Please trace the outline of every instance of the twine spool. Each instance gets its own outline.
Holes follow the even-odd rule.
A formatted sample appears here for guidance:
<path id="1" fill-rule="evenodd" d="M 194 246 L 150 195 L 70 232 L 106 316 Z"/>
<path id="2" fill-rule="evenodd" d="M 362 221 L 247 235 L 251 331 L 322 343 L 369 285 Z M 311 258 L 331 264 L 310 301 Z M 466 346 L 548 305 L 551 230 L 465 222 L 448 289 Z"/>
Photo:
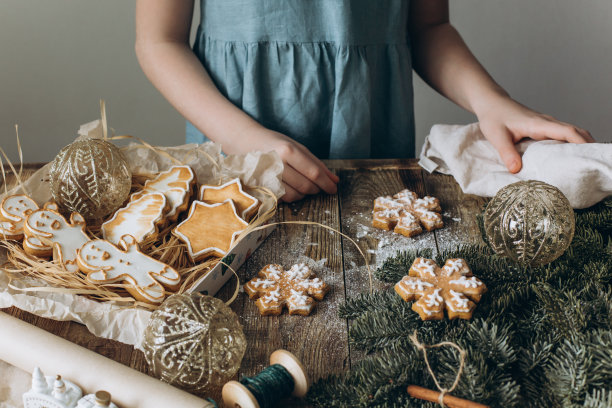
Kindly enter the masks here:
<path id="1" fill-rule="evenodd" d="M 309 387 L 309 382 L 302 363 L 291 353 L 281 349 L 272 353 L 270 357 L 270 365 L 254 377 L 245 377 L 240 382 L 232 381 L 225 384 L 222 390 L 222 397 L 226 407 L 237 408 L 271 408 L 279 401 L 291 395 L 301 398 L 305 396 Z"/>

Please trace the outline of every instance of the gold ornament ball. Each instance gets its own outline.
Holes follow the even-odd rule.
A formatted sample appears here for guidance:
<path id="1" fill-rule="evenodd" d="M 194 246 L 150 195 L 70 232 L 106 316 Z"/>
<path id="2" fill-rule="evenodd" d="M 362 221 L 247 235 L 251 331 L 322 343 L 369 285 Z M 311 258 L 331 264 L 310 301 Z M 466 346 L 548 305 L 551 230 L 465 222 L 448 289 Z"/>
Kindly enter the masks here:
<path id="1" fill-rule="evenodd" d="M 246 340 L 237 316 L 225 303 L 214 297 L 195 293 L 170 295 L 152 315 L 144 333 L 143 347 L 146 360 L 153 375 L 166 382 L 188 391 L 200 394 L 222 386 L 234 376 L 239 368 L 246 349 Z"/>
<path id="2" fill-rule="evenodd" d="M 511 184 L 501 189 L 487 205 L 484 216 L 484 227 L 486 236 L 492 249 L 499 255 L 508 257 L 523 265 L 538 266 L 552 262 L 564 253 L 572 241 L 575 229 L 575 223 L 574 212 L 568 200 L 559 189 L 546 183 L 533 180 L 528 180 Z"/>
<path id="3" fill-rule="evenodd" d="M 118 147 L 108 141 L 101 139 L 90 138 L 77 140 L 62 149 L 52 162 L 49 173 L 50 177 L 51 191 L 53 198 L 64 212 L 77 212 L 87 219 L 100 219 L 111 214 L 121 206 L 129 196 L 131 185 L 131 172 L 125 158 Z"/>

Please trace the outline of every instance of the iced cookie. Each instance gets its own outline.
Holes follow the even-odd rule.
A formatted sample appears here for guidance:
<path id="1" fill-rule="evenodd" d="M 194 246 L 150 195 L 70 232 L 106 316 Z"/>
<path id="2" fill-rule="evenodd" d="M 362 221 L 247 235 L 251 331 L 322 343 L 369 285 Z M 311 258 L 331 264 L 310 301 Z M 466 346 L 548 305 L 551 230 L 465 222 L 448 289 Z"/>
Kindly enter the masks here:
<path id="1" fill-rule="evenodd" d="M 235 204 L 238 215 L 247 221 L 257 212 L 260 204 L 258 199 L 244 192 L 240 179 L 236 178 L 220 186 L 201 185 L 200 189 L 199 200 L 209 204 L 220 203 L 230 198 Z"/>
<path id="2" fill-rule="evenodd" d="M 392 230 L 397 233 L 410 237 L 420 234 L 424 228 L 429 231 L 443 227 L 443 220 L 440 214 L 441 208 L 438 198 L 427 196 L 422 198 L 418 198 L 417 194 L 409 190 L 403 190 L 391 197 L 387 196 L 378 197 L 374 200 L 372 225 L 377 228 L 388 230 Z"/>
<path id="3" fill-rule="evenodd" d="M 393 231 L 408 237 L 411 237 L 419 234 L 422 232 L 422 228 L 418 218 L 410 211 L 402 211 L 394 228 Z"/>
<path id="4" fill-rule="evenodd" d="M 131 201 L 136 200 L 148 193 L 162 193 L 166 197 L 168 205 L 168 210 L 165 215 L 165 219 L 172 222 L 176 221 L 180 213 L 184 211 L 188 208 L 189 202 L 196 180 L 193 170 L 188 166 L 172 166 L 169 170 L 160 173 L 153 179 L 146 181 L 143 189 L 135 193 L 131 197 Z"/>
<path id="5" fill-rule="evenodd" d="M 294 265 L 286 272 L 280 265 L 270 264 L 263 268 L 256 278 L 252 279 L 244 285 L 244 290 L 251 299 L 256 299 L 256 305 L 262 315 L 280 315 L 284 306 L 289 310 L 289 314 L 306 315 L 310 314 L 315 305 L 315 300 L 322 300 L 329 289 L 328 285 L 314 275 L 308 266 L 301 264 Z"/>
<path id="6" fill-rule="evenodd" d="M 188 217 L 173 230 L 173 234 L 186 244 L 190 258 L 195 262 L 210 256 L 222 257 L 227 254 L 238 236 L 249 225 L 236 213 L 236 208 L 232 200 L 226 199 L 223 203 L 210 204 L 199 201 L 194 201 L 191 206 Z"/>
<path id="7" fill-rule="evenodd" d="M 441 208 L 439 200 L 437 198 L 429 196 L 424 197 L 413 200 L 412 204 L 413 208 L 423 208 L 430 211 L 437 212 L 441 212 Z"/>
<path id="8" fill-rule="evenodd" d="M 26 195 L 12 195 L 4 198 L 0 204 L 0 238 L 19 241 L 23 239 L 24 235 L 23 227 L 26 217 L 32 212 L 39 209 L 39 208 L 36 202 Z"/>
<path id="9" fill-rule="evenodd" d="M 422 258 L 416 258 L 409 271 L 409 276 L 405 276 L 394 287 L 395 291 L 406 301 L 417 300 L 412 304 L 412 309 L 419 314 L 422 320 L 441 320 L 444 316 L 445 309 L 449 319 L 459 318 L 464 319 L 470 319 L 476 306 L 475 302 L 479 301 L 487 289 L 484 283 L 472 275 L 470 268 L 463 259 L 449 259 L 441 269 L 433 260 Z"/>
<path id="10" fill-rule="evenodd" d="M 57 205 L 53 203 L 46 203 L 44 208 L 31 212 L 27 217 L 24 224 L 24 231 L 25 237 L 23 245 L 25 253 L 41 257 L 47 257 L 53 254 L 53 259 L 65 267 L 69 272 L 78 272 L 76 261 L 79 249 L 90 239 L 85 232 L 86 224 L 84 218 L 78 213 L 72 212 L 69 223 L 57 210 Z"/>
<path id="11" fill-rule="evenodd" d="M 137 242 L 141 242 L 148 237 L 155 236 L 158 232 L 159 225 L 163 223 L 165 210 L 167 207 L 167 201 L 165 195 L 160 193 L 147 193 L 136 199 L 131 201 L 124 207 L 116 211 L 111 219 L 103 223 L 101 227 L 104 239 L 116 244 L 118 244 L 122 236 L 128 234 L 135 238 Z"/>
<path id="12" fill-rule="evenodd" d="M 89 241 L 80 249 L 78 257 L 78 266 L 87 276 L 88 281 L 98 284 L 109 284 L 121 282 L 126 284 L 125 288 L 136 300 L 153 304 L 160 304 L 167 294 L 166 289 L 177 290 L 180 282 L 180 276 L 176 270 L 165 264 L 150 257 L 139 251 L 137 241 L 130 235 L 124 235 L 119 241 L 118 247 L 108 241 L 100 239 Z"/>
<path id="13" fill-rule="evenodd" d="M 427 231 L 431 231 L 435 229 L 443 228 L 443 222 L 442 217 L 439 213 L 432 211 L 426 209 L 421 207 L 415 207 L 414 212 L 418 217 L 420 222 Z"/>

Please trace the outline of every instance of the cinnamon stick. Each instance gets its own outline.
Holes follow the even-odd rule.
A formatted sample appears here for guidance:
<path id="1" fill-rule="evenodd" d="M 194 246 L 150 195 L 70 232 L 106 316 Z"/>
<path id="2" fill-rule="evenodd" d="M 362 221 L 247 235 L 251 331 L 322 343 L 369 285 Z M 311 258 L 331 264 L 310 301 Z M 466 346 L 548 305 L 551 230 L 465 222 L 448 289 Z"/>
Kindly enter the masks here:
<path id="1" fill-rule="evenodd" d="M 407 392 L 411 397 L 432 402 L 438 402 L 440 394 L 440 392 L 415 385 L 409 385 L 407 388 Z M 452 396 L 453 395 L 446 394 L 443 399 L 443 403 L 450 408 L 490 408 L 487 406 L 482 404 L 467 400 Z"/>

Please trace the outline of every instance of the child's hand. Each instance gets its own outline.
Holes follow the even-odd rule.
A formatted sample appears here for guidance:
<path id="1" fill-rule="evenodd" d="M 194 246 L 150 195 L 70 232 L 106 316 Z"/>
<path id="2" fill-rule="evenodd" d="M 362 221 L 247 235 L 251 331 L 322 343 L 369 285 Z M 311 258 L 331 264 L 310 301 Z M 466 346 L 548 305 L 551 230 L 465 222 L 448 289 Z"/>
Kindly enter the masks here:
<path id="1" fill-rule="evenodd" d="M 284 163 L 283 182 L 286 192 L 282 199 L 283 201 L 290 202 L 302 199 L 305 195 L 318 193 L 322 190 L 329 194 L 335 194 L 337 190 L 338 177 L 334 174 L 315 156 L 303 145 L 280 133 L 259 126 L 246 136 L 244 144 L 249 150 L 257 150 L 267 152 L 274 150 L 279 154 Z"/>
<path id="2" fill-rule="evenodd" d="M 550 116 L 533 111 L 511 99 L 506 97 L 489 106 L 483 111 L 478 113 L 479 125 L 483 134 L 495 148 L 508 169 L 512 173 L 516 173 L 521 170 L 522 164 L 521 158 L 514 145 L 524 138 L 530 138 L 536 140 L 544 140 L 548 139 L 557 140 L 573 143 L 584 143 L 595 142 L 588 131 L 557 120 Z"/>

